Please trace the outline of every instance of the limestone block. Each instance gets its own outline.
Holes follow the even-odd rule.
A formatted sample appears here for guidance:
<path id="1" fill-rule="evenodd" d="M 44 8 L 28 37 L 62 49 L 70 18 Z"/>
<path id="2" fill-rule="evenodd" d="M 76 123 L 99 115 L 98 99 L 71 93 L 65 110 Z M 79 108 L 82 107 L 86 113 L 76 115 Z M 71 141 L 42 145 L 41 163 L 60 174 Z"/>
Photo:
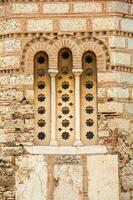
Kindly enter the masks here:
<path id="1" fill-rule="evenodd" d="M 128 49 L 129 49 L 133 50 L 133 38 L 128 38 Z"/>
<path id="2" fill-rule="evenodd" d="M 120 73 L 120 83 L 124 83 L 133 84 L 133 74 L 131 73 Z"/>
<path id="3" fill-rule="evenodd" d="M 21 29 L 21 25 L 19 21 L 14 19 L 10 19 L 6 20 L 1 20 L 0 23 L 0 35 L 10 33 L 19 32 Z"/>
<path id="4" fill-rule="evenodd" d="M 125 111 L 130 114 L 133 114 L 133 103 L 128 103 L 130 104 L 126 104 L 125 107 Z"/>
<path id="5" fill-rule="evenodd" d="M 114 124 L 115 128 L 117 128 L 121 131 L 124 131 L 129 132 L 130 126 L 130 120 L 123 118 L 115 118 L 117 119 L 113 119 L 111 120 L 111 124 Z"/>
<path id="6" fill-rule="evenodd" d="M 118 159 L 117 155 L 95 155 L 93 156 L 88 156 L 87 166 L 88 170 L 88 175 L 89 173 L 88 180 L 88 192 L 89 200 L 106 200 L 104 199 L 113 200 L 119 200 L 119 189 L 118 170 Z"/>
<path id="7" fill-rule="evenodd" d="M 66 199 L 66 195 L 68 200 L 81 200 L 81 194 L 83 186 L 82 184 L 83 176 L 83 171 L 82 166 L 78 165 L 72 165 L 66 164 L 68 165 L 56 165 L 54 168 L 54 179 L 58 181 L 58 185 L 55 189 L 54 194 L 54 200 L 61 200 Z"/>
<path id="8" fill-rule="evenodd" d="M 106 92 L 105 88 L 98 88 L 98 98 L 104 98 L 105 96 L 105 90 Z"/>
<path id="9" fill-rule="evenodd" d="M 21 75 L 12 75 L 11 77 L 10 75 L 9 84 L 12 85 L 33 85 L 33 76 L 31 75 L 27 76 Z"/>
<path id="10" fill-rule="evenodd" d="M 133 19 L 125 18 L 122 19 L 120 25 L 121 23 L 121 29 L 122 31 L 131 32 L 133 31 Z"/>
<path id="11" fill-rule="evenodd" d="M 10 51 L 19 50 L 21 49 L 21 44 L 20 40 L 16 39 L 8 39 L 10 40 L 5 40 L 3 43 L 3 51 L 8 51 L 6 52 Z"/>
<path id="12" fill-rule="evenodd" d="M 11 67 L 18 67 L 20 63 L 19 57 L 15 56 L 3 56 L 5 57 L 0 57 L 0 68 L 5 68 L 8 67 L 6 68 Z"/>
<path id="13" fill-rule="evenodd" d="M 102 113 L 106 112 L 104 113 L 108 112 L 111 113 L 109 112 L 123 113 L 123 104 L 118 102 L 106 102 L 104 103 L 99 103 L 98 106 L 98 112 Z"/>
<path id="14" fill-rule="evenodd" d="M 15 140 L 15 135 L 13 134 L 1 134 L 0 132 L 0 143 L 5 143 L 14 142 Z"/>
<path id="15" fill-rule="evenodd" d="M 41 31 L 52 31 L 53 29 L 53 25 L 52 20 L 42 19 L 38 20 L 28 20 L 27 23 L 27 31 L 32 32 L 33 32 L 36 31 L 34 32 Z"/>
<path id="16" fill-rule="evenodd" d="M 25 98 L 28 100 L 34 100 L 34 90 L 25 90 Z"/>
<path id="17" fill-rule="evenodd" d="M 117 12 L 128 13 L 128 3 L 126 3 L 115 1 L 117 2 L 109 2 L 106 4 L 107 8 L 107 10 L 106 8 L 107 12 Z"/>
<path id="18" fill-rule="evenodd" d="M 112 48 L 125 48 L 126 44 L 125 43 L 125 38 L 120 36 L 110 36 L 109 39 L 109 46 Z"/>
<path id="19" fill-rule="evenodd" d="M 63 31 L 78 31 L 82 30 L 82 31 L 87 29 L 87 23 L 85 19 L 78 19 L 74 18 L 70 18 L 68 19 L 61 19 L 59 23 L 60 30 Z"/>
<path id="20" fill-rule="evenodd" d="M 90 2 L 85 2 L 87 3 L 81 2 L 83 3 L 75 3 L 74 6 L 74 12 L 79 12 L 77 13 L 84 12 L 88 12 L 86 13 L 93 12 L 102 12 L 102 4 L 95 2 L 96 3 Z"/>
<path id="21" fill-rule="evenodd" d="M 131 12 L 133 15 L 133 5 L 131 5 Z"/>
<path id="22" fill-rule="evenodd" d="M 70 4 L 68 3 L 52 3 L 48 4 L 50 3 L 45 3 L 43 7 L 43 12 L 46 13 L 68 13 L 70 8 Z"/>
<path id="23" fill-rule="evenodd" d="M 108 72 L 106 73 L 98 73 L 98 82 L 102 84 L 102 83 L 107 82 L 120 82 L 120 73 L 116 72 L 114 73 L 113 71 L 112 73 Z"/>
<path id="24" fill-rule="evenodd" d="M 120 194 L 120 199 L 123 200 L 131 200 L 130 196 L 131 198 L 131 196 L 129 192 L 124 192 Z"/>
<path id="25" fill-rule="evenodd" d="M 110 30 L 119 29 L 119 18 L 117 17 L 94 17 L 96 18 L 92 19 L 93 30 Z"/>
<path id="26" fill-rule="evenodd" d="M 24 150 L 22 146 L 17 146 L 13 147 L 4 147 L 2 151 L 2 155 L 5 156 L 15 156 L 20 155 L 24 153 Z"/>
<path id="27" fill-rule="evenodd" d="M 131 64 L 131 58 L 130 54 L 126 53 L 118 52 L 111 52 L 111 64 L 114 65 L 121 65 L 130 66 Z"/>
<path id="28" fill-rule="evenodd" d="M 16 172 L 16 200 L 47 200 L 47 181 L 48 177 L 47 170 L 47 165 L 45 161 L 45 157 L 42 155 L 35 155 L 33 156 L 24 156 L 16 157 L 16 165 L 18 168 Z"/>
<path id="29" fill-rule="evenodd" d="M 128 98 L 129 96 L 129 91 L 126 87 L 126 89 L 118 87 L 117 88 L 115 87 L 116 88 L 111 88 L 107 89 L 107 95 L 108 97 L 117 98 Z"/>
<path id="30" fill-rule="evenodd" d="M 98 135 L 100 138 L 103 137 L 108 137 L 109 135 L 109 131 L 105 130 L 101 131 L 98 131 Z"/>
<path id="31" fill-rule="evenodd" d="M 35 3 L 13 3 L 11 7 L 11 10 L 13 14 L 19 14 L 23 13 L 21 14 L 25 13 L 29 14 L 32 13 L 36 13 L 38 10 L 38 5 Z"/>

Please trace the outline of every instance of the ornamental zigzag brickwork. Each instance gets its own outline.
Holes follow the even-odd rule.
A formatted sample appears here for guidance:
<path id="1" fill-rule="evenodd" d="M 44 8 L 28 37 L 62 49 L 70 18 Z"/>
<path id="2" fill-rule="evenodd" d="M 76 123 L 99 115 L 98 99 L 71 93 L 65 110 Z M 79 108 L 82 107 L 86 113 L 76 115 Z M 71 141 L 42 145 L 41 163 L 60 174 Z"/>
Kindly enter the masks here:
<path id="1" fill-rule="evenodd" d="M 33 0 L 4 0 L 0 2 L 0 200 L 112 200 L 133 200 L 133 164 L 132 160 L 133 154 L 132 150 L 133 136 L 133 0 L 91 0 L 85 1 L 73 0 L 69 1 Z"/>

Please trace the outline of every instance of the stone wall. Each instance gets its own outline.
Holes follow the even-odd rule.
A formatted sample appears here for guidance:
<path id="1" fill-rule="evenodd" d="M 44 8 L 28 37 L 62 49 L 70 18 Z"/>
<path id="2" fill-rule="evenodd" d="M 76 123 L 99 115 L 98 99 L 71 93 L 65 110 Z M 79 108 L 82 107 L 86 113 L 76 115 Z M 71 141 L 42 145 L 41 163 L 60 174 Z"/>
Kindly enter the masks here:
<path id="1" fill-rule="evenodd" d="M 118 200 L 120 191 L 120 200 L 133 200 L 133 195 L 132 189 L 133 185 L 132 163 L 133 103 L 133 21 L 132 17 L 133 11 L 133 3 L 124 1 L 98 1 L 80 2 L 76 1 L 56 2 L 38 1 L 30 2 L 18 2 L 12 1 L 9 3 L 0 3 L 0 200 L 45 200 L 63 200 L 67 195 L 69 200 L 95 200 L 105 200 L 108 196 L 108 200 Z M 74 55 L 74 66 L 78 66 L 81 61 L 78 48 L 85 49 L 81 44 L 86 42 L 88 50 L 96 51 L 98 62 L 98 145 L 90 147 L 74 147 L 66 149 L 34 147 L 34 118 L 33 61 L 32 59 L 36 51 L 45 50 L 50 54 L 50 67 L 57 66 L 57 60 L 52 57 L 55 53 L 63 44 L 72 46 L 76 55 Z M 118 173 L 120 185 L 118 189 Z M 71 188 L 72 195 L 68 196 Z M 59 41 L 58 46 L 55 41 Z M 75 41 L 77 46 L 73 46 Z M 119 164 L 119 172 L 117 167 Z"/>

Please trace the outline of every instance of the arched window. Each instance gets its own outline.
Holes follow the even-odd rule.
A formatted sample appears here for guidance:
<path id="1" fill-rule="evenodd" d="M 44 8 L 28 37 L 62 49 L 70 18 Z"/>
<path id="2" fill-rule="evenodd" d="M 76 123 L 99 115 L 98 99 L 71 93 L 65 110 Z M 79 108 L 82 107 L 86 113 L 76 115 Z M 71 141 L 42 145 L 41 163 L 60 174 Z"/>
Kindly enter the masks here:
<path id="1" fill-rule="evenodd" d="M 94 53 L 89 51 L 87 52 L 85 52 L 82 59 L 82 64 L 83 72 L 81 76 L 81 139 L 84 145 L 95 144 L 96 144 L 97 140 L 97 80 L 96 61 L 96 57 Z"/>
<path id="2" fill-rule="evenodd" d="M 35 99 L 34 104 L 35 102 L 35 144 L 38 145 L 48 145 L 50 141 L 50 77 L 48 73 L 48 57 L 46 53 L 44 52 L 39 52 L 35 55 L 34 60 L 34 83 Z"/>
<path id="3" fill-rule="evenodd" d="M 60 145 L 71 145 L 73 144 L 75 139 L 74 126 L 74 80 L 74 76 L 72 72 L 72 54 L 70 50 L 66 48 L 65 48 L 61 50 L 60 49 L 58 56 L 58 66 L 59 72 L 56 77 L 57 95 L 57 143 Z"/>

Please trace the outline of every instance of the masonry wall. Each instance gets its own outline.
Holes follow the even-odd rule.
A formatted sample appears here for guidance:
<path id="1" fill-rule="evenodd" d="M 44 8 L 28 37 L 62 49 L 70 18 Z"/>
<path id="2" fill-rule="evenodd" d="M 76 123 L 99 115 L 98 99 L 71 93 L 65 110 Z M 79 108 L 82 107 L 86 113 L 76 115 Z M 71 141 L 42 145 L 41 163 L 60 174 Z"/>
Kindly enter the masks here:
<path id="1" fill-rule="evenodd" d="M 59 200 L 67 195 L 72 181 L 72 195 L 67 199 L 72 200 L 84 199 L 82 200 L 106 199 L 108 193 L 108 200 L 117 200 L 120 192 L 120 200 L 133 200 L 133 194 L 132 154 L 133 112 L 133 21 L 132 17 L 133 13 L 133 1 L 71 1 L 59 2 L 35 1 L 31 2 L 25 1 L 0 2 L 0 200 L 32 200 L 36 199 L 41 200 Z M 46 49 L 45 44 L 52 45 L 57 41 L 64 41 L 67 39 L 75 42 L 79 45 L 85 41 L 89 42 L 89 49 L 96 51 L 99 56 L 98 73 L 98 145 L 94 147 L 90 147 L 86 149 L 71 147 L 69 156 L 65 148 L 58 152 L 57 148 L 50 150 L 45 148 L 45 150 L 34 146 L 34 116 L 33 63 L 30 59 L 34 53 L 41 49 Z M 51 58 L 51 65 L 54 66 L 57 64 L 55 60 Z M 110 190 L 106 189 L 107 183 L 111 185 Z M 70 42 L 62 42 L 60 46 L 66 45 Z M 99 175 L 98 170 L 103 174 L 106 173 L 105 177 Z M 92 191 L 93 185 L 95 189 L 95 197 Z M 58 180 L 62 180 L 58 188 Z M 33 197 L 30 196 L 34 189 L 34 193 Z M 50 190 L 54 190 L 54 194 L 51 194 Z M 98 190 L 103 191 L 99 194 Z M 75 60 L 75 66 L 78 65 Z M 64 188 L 64 194 L 61 193 Z M 74 174 L 73 178 L 70 174 Z M 63 195 L 60 198 L 59 194 Z"/>

